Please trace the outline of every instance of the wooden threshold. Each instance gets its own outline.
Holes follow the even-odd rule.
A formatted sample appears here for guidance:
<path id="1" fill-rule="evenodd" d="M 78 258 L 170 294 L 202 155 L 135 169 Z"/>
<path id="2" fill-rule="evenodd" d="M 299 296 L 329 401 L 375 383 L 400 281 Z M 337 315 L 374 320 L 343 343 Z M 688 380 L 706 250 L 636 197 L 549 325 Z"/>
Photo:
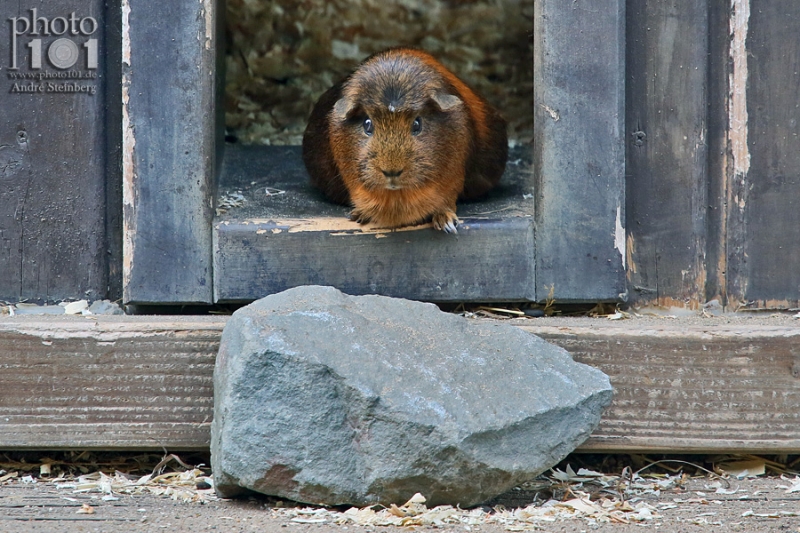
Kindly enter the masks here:
<path id="1" fill-rule="evenodd" d="M 213 398 L 212 371 L 226 317 L 166 316 L 79 317 L 21 316 L 0 319 L 0 449 L 137 449 L 208 450 Z M 667 320 L 538 319 L 511 322 L 569 350 L 577 360 L 599 368 L 610 375 L 616 397 L 596 430 L 579 452 L 744 452 L 797 453 L 800 446 L 800 321 L 702 319 L 687 323 Z"/>
<path id="2" fill-rule="evenodd" d="M 305 219 L 260 219 L 218 224 L 214 229 L 215 271 L 220 273 L 214 286 L 217 302 L 251 301 L 255 295 L 273 294 L 290 288 L 309 284 L 330 285 L 353 295 L 379 293 L 397 297 L 443 302 L 478 301 L 495 301 L 535 300 L 533 219 L 529 217 L 490 220 L 482 219 L 461 219 L 457 236 L 435 231 L 430 224 L 393 231 L 361 228 L 358 223 L 339 217 L 314 217 Z"/>
<path id="3" fill-rule="evenodd" d="M 500 185 L 481 201 L 459 204 L 458 212 L 461 222 L 455 235 L 437 231 L 429 224 L 392 230 L 354 223 L 348 219 L 349 208 L 330 203 L 310 187 L 299 147 L 242 146 L 235 144 L 226 146 L 216 205 L 221 206 L 212 226 L 215 303 L 246 302 L 297 286 L 312 284 L 334 286 L 349 294 L 374 294 L 441 302 L 483 301 L 536 301 L 533 174 L 530 147 L 514 148 Z"/>

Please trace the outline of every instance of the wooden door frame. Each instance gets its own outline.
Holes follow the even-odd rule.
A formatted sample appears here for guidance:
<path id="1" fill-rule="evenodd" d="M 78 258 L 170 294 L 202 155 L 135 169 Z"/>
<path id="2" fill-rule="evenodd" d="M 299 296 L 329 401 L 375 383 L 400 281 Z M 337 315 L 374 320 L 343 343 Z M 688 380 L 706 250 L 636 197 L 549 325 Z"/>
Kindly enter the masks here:
<path id="1" fill-rule="evenodd" d="M 124 302 L 141 304 L 184 303 L 212 304 L 211 224 L 220 146 L 224 57 L 223 10 L 215 0 L 196 2 L 160 2 L 153 0 L 122 0 L 122 44 L 123 296 Z"/>
<path id="2" fill-rule="evenodd" d="M 123 0 L 123 286 L 125 303 L 213 303 L 224 298 L 214 287 L 215 258 L 214 243 L 224 241 L 230 228 L 214 224 L 214 201 L 223 153 L 220 97 L 223 85 L 223 1 L 206 0 L 196 3 L 161 4 L 152 0 Z M 534 27 L 535 71 L 533 93 L 535 140 L 532 150 L 535 198 L 526 215 L 533 221 L 527 230 L 516 220 L 491 228 L 498 233 L 513 232 L 508 251 L 527 246 L 521 256 L 528 274 L 515 291 L 503 293 L 503 300 L 543 300 L 551 295 L 561 301 L 618 301 L 626 299 L 625 263 L 624 100 L 625 0 L 602 0 L 591 5 L 557 0 L 539 0 L 535 5 Z M 485 281 L 483 292 L 453 291 L 445 300 L 493 299 L 490 280 Z M 476 249 L 466 231 L 451 263 L 458 264 Z M 357 272 L 352 292 L 369 292 L 374 285 L 366 272 Z M 402 296 L 432 300 L 430 285 Z M 240 299 L 253 298 L 280 287 L 267 283 Z M 420 247 L 407 249 L 411 258 L 435 236 L 416 235 Z M 254 255 L 235 271 L 258 268 L 260 256 Z M 304 282 L 326 283 L 336 278 L 323 273 Z M 283 244 L 260 243 L 275 256 Z M 457 276 L 448 279 L 454 287 L 463 281 Z"/>

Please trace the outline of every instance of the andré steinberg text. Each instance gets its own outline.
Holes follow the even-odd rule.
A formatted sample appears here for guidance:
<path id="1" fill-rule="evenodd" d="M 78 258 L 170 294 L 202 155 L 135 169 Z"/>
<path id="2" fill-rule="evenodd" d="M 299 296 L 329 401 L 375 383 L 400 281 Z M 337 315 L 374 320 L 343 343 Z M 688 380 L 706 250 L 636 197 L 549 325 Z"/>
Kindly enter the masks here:
<path id="1" fill-rule="evenodd" d="M 8 92 L 22 94 L 73 93 L 95 94 L 99 54 L 97 38 L 93 37 L 99 26 L 97 19 L 91 16 L 79 17 L 74 11 L 66 16 L 49 17 L 41 15 L 37 8 L 32 8 L 23 15 L 6 19 L 10 25 L 10 63 L 7 67 L 7 78 L 13 81 Z"/>

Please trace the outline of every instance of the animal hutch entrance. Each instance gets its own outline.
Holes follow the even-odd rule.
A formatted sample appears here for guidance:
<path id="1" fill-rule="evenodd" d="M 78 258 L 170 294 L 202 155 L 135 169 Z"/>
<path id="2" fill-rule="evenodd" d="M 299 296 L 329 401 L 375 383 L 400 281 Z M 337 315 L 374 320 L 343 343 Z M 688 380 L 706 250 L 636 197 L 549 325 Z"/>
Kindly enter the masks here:
<path id="1" fill-rule="evenodd" d="M 243 302 L 302 284 L 332 285 L 352 294 L 374 293 L 435 301 L 535 301 L 552 294 L 560 300 L 617 300 L 624 297 L 624 252 L 622 35 L 625 23 L 621 4 L 615 0 L 590 25 L 555 2 L 512 1 L 455 3 L 438 0 L 415 2 L 265 2 L 258 5 L 230 0 L 227 11 L 227 57 L 222 25 L 224 2 L 184 3 L 178 8 L 144 0 L 129 0 L 123 8 L 124 196 L 124 300 L 133 303 L 188 303 Z M 309 187 L 298 144 L 315 98 L 370 53 L 398 43 L 429 48 L 508 115 L 512 148 L 502 186 L 484 201 L 459 205 L 459 234 L 450 236 L 424 226 L 387 232 L 346 220 L 347 209 L 327 202 Z M 565 40 L 565 28 L 580 22 L 586 30 Z M 223 137 L 223 113 L 227 114 L 227 139 Z M 227 66 L 227 91 L 223 91 L 222 75 Z M 549 21 L 534 28 L 533 20 Z M 566 58 L 583 66 L 578 71 Z M 175 31 L 163 30 L 166 20 Z"/>

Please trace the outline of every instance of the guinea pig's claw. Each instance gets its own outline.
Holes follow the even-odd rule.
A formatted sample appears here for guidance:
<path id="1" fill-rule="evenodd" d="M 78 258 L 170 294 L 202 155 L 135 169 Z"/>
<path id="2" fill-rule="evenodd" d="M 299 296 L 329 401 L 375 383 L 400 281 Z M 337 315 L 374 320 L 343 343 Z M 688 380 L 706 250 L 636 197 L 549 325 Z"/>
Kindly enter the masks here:
<path id="1" fill-rule="evenodd" d="M 433 225 L 437 230 L 441 230 L 447 233 L 457 234 L 457 226 L 459 222 L 458 218 L 456 217 L 454 213 L 448 213 L 446 214 L 441 214 L 433 217 Z"/>
<path id="2" fill-rule="evenodd" d="M 370 219 L 366 217 L 357 209 L 353 209 L 349 214 L 350 220 L 354 221 L 360 224 L 364 224 L 368 223 Z"/>

